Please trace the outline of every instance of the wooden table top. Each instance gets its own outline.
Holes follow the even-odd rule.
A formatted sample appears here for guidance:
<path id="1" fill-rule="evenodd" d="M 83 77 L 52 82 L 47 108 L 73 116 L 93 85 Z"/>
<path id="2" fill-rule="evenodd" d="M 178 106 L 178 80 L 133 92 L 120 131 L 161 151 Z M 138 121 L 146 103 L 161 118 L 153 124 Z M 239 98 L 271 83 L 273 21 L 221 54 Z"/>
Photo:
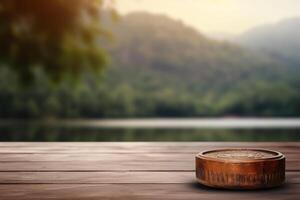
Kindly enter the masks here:
<path id="1" fill-rule="evenodd" d="M 130 200 L 141 199 L 203 199 L 207 200 L 224 199 L 268 199 L 273 200 L 280 199 L 295 200 L 300 198 L 300 142 L 280 143 L 274 143 L 212 142 L 193 142 L 171 143 L 150 142 L 145 143 L 0 143 L 0 200 L 39 200 L 50 199 L 73 200 L 126 199 Z M 237 148 L 239 147 L 264 148 L 279 151 L 285 154 L 287 159 L 286 173 L 287 181 L 283 187 L 267 190 L 245 191 L 238 191 L 218 190 L 205 187 L 198 184 L 195 178 L 195 155 L 201 151 L 213 148 Z"/>

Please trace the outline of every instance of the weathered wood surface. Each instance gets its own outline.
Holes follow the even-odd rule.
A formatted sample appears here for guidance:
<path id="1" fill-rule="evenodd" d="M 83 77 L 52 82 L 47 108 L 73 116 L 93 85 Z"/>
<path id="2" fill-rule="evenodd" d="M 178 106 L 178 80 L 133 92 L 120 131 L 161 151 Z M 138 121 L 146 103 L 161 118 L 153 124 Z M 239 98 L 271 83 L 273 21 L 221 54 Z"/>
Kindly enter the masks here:
<path id="1" fill-rule="evenodd" d="M 185 143 L 0 143 L 0 200 L 21 200 L 64 199 L 72 200 L 121 199 L 211 199 L 268 199 L 272 200 L 281 199 L 293 200 L 300 199 L 300 143 L 295 142 L 289 143 L 212 143 L 208 142 L 204 143 L 195 142 Z M 201 151 L 213 148 L 230 148 L 237 147 L 265 148 L 279 151 L 285 154 L 287 158 L 287 183 L 282 187 L 268 190 L 248 191 L 235 191 L 217 190 L 204 187 L 196 183 L 194 168 L 195 154 Z"/>

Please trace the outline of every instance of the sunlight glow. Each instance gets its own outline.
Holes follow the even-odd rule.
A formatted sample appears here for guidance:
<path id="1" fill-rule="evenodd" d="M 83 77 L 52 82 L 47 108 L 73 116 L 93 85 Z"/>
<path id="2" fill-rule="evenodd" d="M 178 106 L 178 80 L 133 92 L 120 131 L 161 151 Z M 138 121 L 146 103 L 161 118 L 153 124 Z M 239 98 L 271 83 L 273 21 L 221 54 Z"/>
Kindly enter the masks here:
<path id="1" fill-rule="evenodd" d="M 153 13 L 158 13 L 165 14 L 171 17 L 182 20 L 184 22 L 195 27 L 201 31 L 208 33 L 218 33 L 218 32 L 234 34 L 238 34 L 247 30 L 255 26 L 270 23 L 274 23 L 283 19 L 300 16 L 300 0 L 117 0 L 116 3 L 117 7 L 121 14 L 126 14 L 133 11 L 145 11 Z"/>

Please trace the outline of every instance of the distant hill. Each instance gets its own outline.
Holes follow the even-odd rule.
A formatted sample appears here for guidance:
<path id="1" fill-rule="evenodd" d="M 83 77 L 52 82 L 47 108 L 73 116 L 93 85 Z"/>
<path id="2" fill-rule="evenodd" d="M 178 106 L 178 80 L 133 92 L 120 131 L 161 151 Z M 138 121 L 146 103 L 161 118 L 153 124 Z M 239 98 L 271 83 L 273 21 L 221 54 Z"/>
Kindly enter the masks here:
<path id="1" fill-rule="evenodd" d="M 285 67 L 279 63 L 264 55 L 249 51 L 236 45 L 231 44 L 227 42 L 220 42 L 209 39 L 192 28 L 185 25 L 180 22 L 161 15 L 154 15 L 143 13 L 134 13 L 124 17 L 119 25 L 114 30 L 116 41 L 111 51 L 113 60 L 118 73 L 126 75 L 125 79 L 134 74 L 135 79 L 140 78 L 136 75 L 147 75 L 147 78 L 162 80 L 166 83 L 168 80 L 177 82 L 176 87 L 179 85 L 192 84 L 193 88 L 204 89 L 206 90 L 211 87 L 226 88 L 231 88 L 238 82 L 253 79 L 260 79 L 269 80 L 281 76 Z"/>
<path id="2" fill-rule="evenodd" d="M 53 90 L 50 86 L 42 72 L 37 73 L 36 85 L 27 90 L 19 89 L 14 82 L 15 78 L 10 70 L 0 69 L 0 82 L 6 84 L 0 84 L 0 117 L 82 117 L 91 117 L 95 118 L 104 117 L 112 118 L 133 117 L 174 117 L 233 116 L 300 116 L 300 79 L 297 73 L 283 61 L 261 52 L 257 52 L 228 42 L 222 42 L 210 39 L 197 31 L 181 22 L 162 15 L 155 15 L 144 13 L 135 13 L 122 17 L 118 24 L 110 25 L 115 40 L 107 45 L 103 40 L 101 45 L 105 44 L 111 56 L 111 64 L 101 78 L 96 75 L 87 74 L 84 81 L 78 88 L 68 84 L 67 80 L 57 89 Z"/>
<path id="3" fill-rule="evenodd" d="M 300 58 L 299 54 L 300 50 L 300 17 L 298 18 L 288 19 L 280 22 L 276 24 L 260 26 L 250 30 L 238 37 L 236 41 L 240 44 L 244 46 L 249 47 L 256 50 L 261 50 L 267 52 L 276 57 L 281 59 L 286 62 L 288 62 L 300 68 Z"/>
<path id="4" fill-rule="evenodd" d="M 251 106 L 257 106 L 255 102 L 257 96 L 264 96 L 263 100 L 266 111 L 259 109 L 251 113 L 258 115 L 265 112 L 270 115 L 277 113 L 267 105 L 271 101 L 282 101 L 279 96 L 273 97 L 279 84 L 284 94 L 287 81 L 291 75 L 289 68 L 282 63 L 260 52 L 254 52 L 233 44 L 209 39 L 191 27 L 162 15 L 155 15 L 144 13 L 134 13 L 123 17 L 120 23 L 114 28 L 115 42 L 111 49 L 113 65 L 108 74 L 109 85 L 116 90 L 121 86 L 126 86 L 130 94 L 136 96 L 133 104 L 139 111 L 147 110 L 146 105 L 154 106 L 154 115 L 169 115 L 173 116 L 219 114 L 223 112 L 227 114 L 252 114 L 248 111 L 235 111 L 231 113 L 225 107 L 237 106 L 237 102 L 244 101 L 241 107 L 246 106 L 251 111 Z M 282 111 L 284 103 L 277 103 L 282 105 L 277 108 Z M 242 110 L 245 108 L 232 108 L 238 110 Z"/>

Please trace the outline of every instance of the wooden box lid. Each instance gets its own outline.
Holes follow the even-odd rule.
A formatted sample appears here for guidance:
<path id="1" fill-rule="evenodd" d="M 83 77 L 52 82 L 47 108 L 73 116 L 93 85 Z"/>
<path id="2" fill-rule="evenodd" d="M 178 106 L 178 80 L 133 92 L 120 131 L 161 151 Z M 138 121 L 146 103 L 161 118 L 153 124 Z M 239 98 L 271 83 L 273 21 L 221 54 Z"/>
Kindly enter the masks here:
<path id="1" fill-rule="evenodd" d="M 219 149 L 217 150 L 213 150 L 202 152 L 196 156 L 196 175 L 198 182 L 204 185 L 217 188 L 236 189 L 256 189 L 276 187 L 282 185 L 285 180 L 285 158 L 282 153 L 274 151 L 262 149 Z"/>

